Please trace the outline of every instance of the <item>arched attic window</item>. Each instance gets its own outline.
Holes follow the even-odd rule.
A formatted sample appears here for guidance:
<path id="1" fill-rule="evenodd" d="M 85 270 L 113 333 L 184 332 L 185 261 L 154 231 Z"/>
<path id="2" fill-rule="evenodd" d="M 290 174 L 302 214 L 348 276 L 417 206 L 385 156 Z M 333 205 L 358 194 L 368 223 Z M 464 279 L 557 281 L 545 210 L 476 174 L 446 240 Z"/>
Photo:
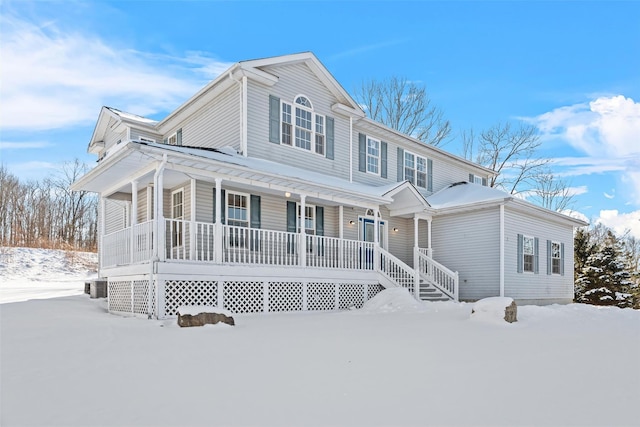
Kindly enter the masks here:
<path id="1" fill-rule="evenodd" d="M 283 101 L 281 106 L 282 118 L 282 126 L 281 143 L 285 145 L 293 145 L 298 148 L 314 152 L 321 155 L 325 156 L 325 138 L 326 134 L 325 123 L 325 116 L 315 113 L 312 102 L 305 95 L 297 95 L 294 99 L 293 105 Z"/>

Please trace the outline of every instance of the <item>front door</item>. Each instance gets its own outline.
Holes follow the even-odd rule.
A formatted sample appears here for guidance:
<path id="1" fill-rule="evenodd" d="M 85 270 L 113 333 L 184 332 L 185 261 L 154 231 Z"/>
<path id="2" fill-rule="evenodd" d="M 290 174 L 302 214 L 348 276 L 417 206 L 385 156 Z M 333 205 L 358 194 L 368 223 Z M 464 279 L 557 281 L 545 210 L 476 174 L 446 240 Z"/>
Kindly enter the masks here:
<path id="1" fill-rule="evenodd" d="M 375 223 L 374 219 L 361 217 L 359 219 L 360 224 L 359 231 L 360 229 L 359 236 L 361 241 L 370 242 L 374 242 L 375 238 Z M 379 221 L 379 234 L 380 246 L 386 250 L 386 226 L 385 221 Z"/>
<path id="2" fill-rule="evenodd" d="M 359 236 L 361 241 L 374 243 L 375 239 L 375 223 L 374 219 L 361 217 L 359 219 Z M 368 269 L 373 269 L 374 251 L 375 250 L 367 248 L 363 248 L 360 255 L 361 268 Z M 379 231 L 380 247 L 385 248 L 386 244 L 385 221 L 379 221 Z"/>

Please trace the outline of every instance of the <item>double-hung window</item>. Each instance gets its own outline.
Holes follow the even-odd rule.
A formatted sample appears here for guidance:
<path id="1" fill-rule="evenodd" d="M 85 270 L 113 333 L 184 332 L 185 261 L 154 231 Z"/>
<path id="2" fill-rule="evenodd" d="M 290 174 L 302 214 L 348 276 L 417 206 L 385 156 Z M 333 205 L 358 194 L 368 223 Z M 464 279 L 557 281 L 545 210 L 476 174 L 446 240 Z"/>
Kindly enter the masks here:
<path id="1" fill-rule="evenodd" d="M 173 133 L 172 135 L 168 137 L 168 144 L 171 145 L 177 145 L 177 133 Z"/>
<path id="2" fill-rule="evenodd" d="M 301 218 L 301 207 L 298 203 L 297 212 L 298 210 L 297 221 L 297 229 L 299 233 L 301 229 L 301 221 L 304 220 L 305 234 L 315 234 L 315 230 L 316 228 L 315 223 L 316 219 L 315 216 L 316 210 L 315 206 L 311 205 L 305 205 L 305 212 L 304 219 Z"/>
<path id="3" fill-rule="evenodd" d="M 249 199 L 247 195 L 227 191 L 227 214 L 226 219 L 228 225 L 240 228 L 230 228 L 228 231 L 228 245 L 232 247 L 245 247 L 248 240 L 248 230 L 249 222 L 248 218 L 249 206 Z"/>
<path id="4" fill-rule="evenodd" d="M 281 129 L 280 140 L 281 144 L 293 146 L 325 156 L 326 147 L 325 146 L 326 133 L 325 116 L 315 113 L 311 101 L 306 97 L 301 95 L 296 97 L 293 104 L 281 102 Z"/>
<path id="5" fill-rule="evenodd" d="M 535 250 L 534 246 L 535 238 L 527 236 L 523 236 L 523 272 L 534 272 L 535 258 Z"/>
<path id="6" fill-rule="evenodd" d="M 379 174 L 380 156 L 380 141 L 367 137 L 366 154 L 366 165 L 368 173 Z"/>
<path id="7" fill-rule="evenodd" d="M 242 227 L 248 227 L 248 199 L 247 195 L 235 193 L 228 191 L 227 194 L 227 225 Z"/>
<path id="8" fill-rule="evenodd" d="M 426 188 L 428 183 L 427 178 L 427 159 L 406 151 L 404 153 L 404 179 L 419 187 Z"/>
<path id="9" fill-rule="evenodd" d="M 557 242 L 551 242 L 551 270 L 552 274 L 561 274 L 561 265 L 562 259 L 561 248 L 561 244 Z"/>

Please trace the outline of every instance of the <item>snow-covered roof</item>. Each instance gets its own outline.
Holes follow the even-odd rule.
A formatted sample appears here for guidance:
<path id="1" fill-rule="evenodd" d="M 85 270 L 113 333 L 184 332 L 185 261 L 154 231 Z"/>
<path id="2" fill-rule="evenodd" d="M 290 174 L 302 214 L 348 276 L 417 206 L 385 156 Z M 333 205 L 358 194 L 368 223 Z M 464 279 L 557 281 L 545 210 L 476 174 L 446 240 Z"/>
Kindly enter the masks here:
<path id="1" fill-rule="evenodd" d="M 494 188 L 468 182 L 457 182 L 427 197 L 426 199 L 430 206 L 438 211 L 449 211 L 461 209 L 466 210 L 476 209 L 490 205 L 494 206 L 503 203 L 527 212 L 531 214 L 569 224 L 576 226 L 583 226 L 588 224 L 582 220 L 572 217 L 562 213 L 543 208 L 527 201 L 513 196 L 501 190 Z"/>
<path id="2" fill-rule="evenodd" d="M 441 190 L 426 198 L 428 203 L 434 208 L 438 209 L 478 204 L 478 203 L 509 200 L 514 197 L 500 190 L 491 187 L 483 186 L 478 184 L 466 182 L 460 182 L 451 185 Z"/>
<path id="3" fill-rule="evenodd" d="M 105 106 L 105 108 L 120 117 L 120 118 L 130 122 L 136 122 L 148 126 L 154 126 L 158 121 L 154 120 L 134 114 L 122 111 L 112 107 Z"/>

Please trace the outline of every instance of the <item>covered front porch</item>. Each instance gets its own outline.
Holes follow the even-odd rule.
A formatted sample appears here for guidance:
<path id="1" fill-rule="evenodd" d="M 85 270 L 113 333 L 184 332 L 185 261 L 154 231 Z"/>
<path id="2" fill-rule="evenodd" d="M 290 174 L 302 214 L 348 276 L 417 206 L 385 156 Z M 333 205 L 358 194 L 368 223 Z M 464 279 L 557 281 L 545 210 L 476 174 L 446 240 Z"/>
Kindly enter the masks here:
<path id="1" fill-rule="evenodd" d="M 111 165 L 100 165 L 75 184 L 76 188 L 100 192 L 100 274 L 110 281 L 118 277 L 148 275 L 150 281 L 162 271 L 175 279 L 182 276 L 217 277 L 226 280 L 258 274 L 274 277 L 331 277 L 335 281 L 353 281 L 365 276 L 385 287 L 404 286 L 418 298 L 428 299 L 428 290 L 436 290 L 447 298 L 457 299 L 457 275 L 433 260 L 430 231 L 432 218 L 428 204 L 410 183 L 405 182 L 382 188 L 376 188 L 289 167 L 276 173 L 269 162 L 184 147 L 166 148 L 130 142 L 115 155 L 105 160 Z"/>

